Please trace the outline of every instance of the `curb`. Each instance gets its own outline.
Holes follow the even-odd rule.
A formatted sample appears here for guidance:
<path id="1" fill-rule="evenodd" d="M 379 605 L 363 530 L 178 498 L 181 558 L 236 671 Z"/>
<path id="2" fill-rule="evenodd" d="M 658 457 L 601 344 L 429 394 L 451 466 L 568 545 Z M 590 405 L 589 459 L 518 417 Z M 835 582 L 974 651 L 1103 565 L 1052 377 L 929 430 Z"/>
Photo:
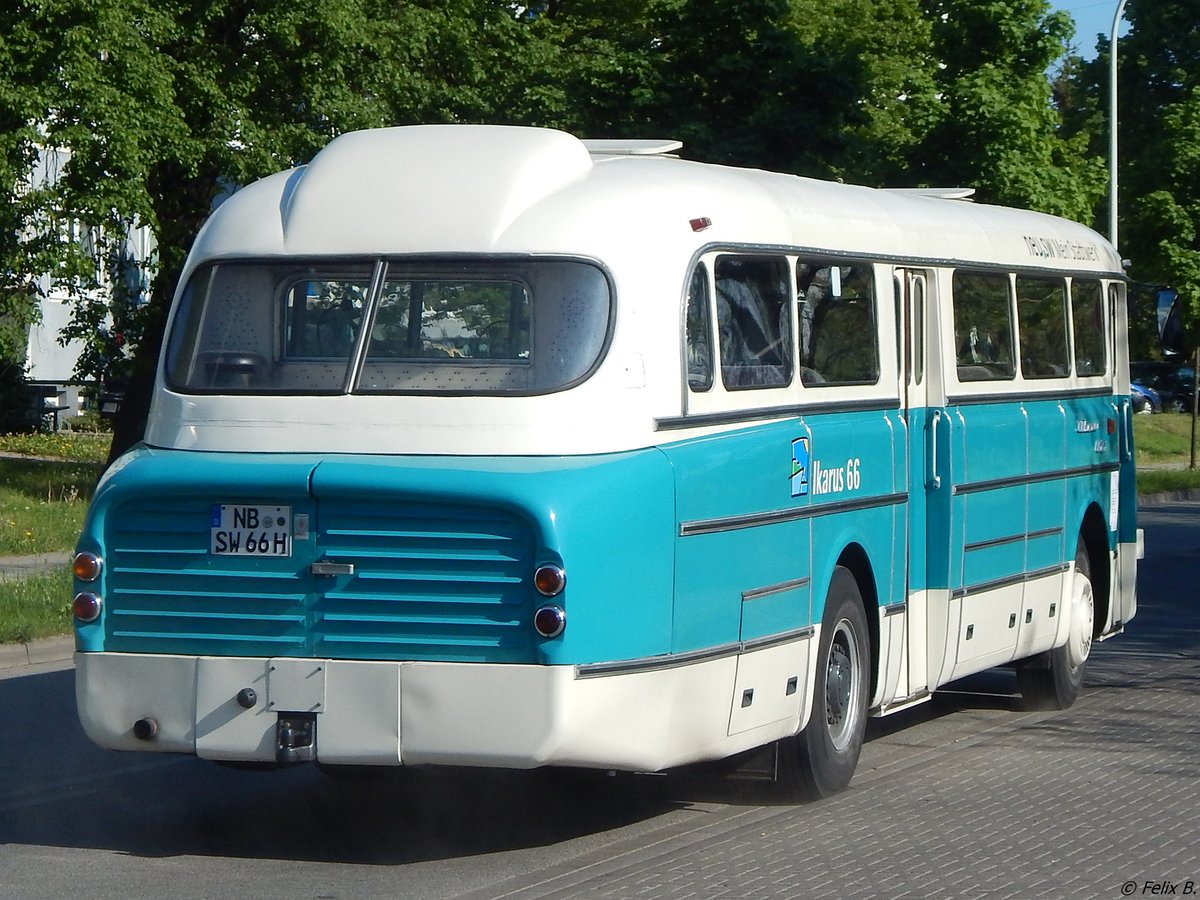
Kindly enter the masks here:
<path id="1" fill-rule="evenodd" d="M 1186 489 L 1139 496 L 1137 502 L 1138 507 L 1148 507 L 1164 505 L 1177 502 L 1200 500 L 1200 488 Z"/>
<path id="2" fill-rule="evenodd" d="M 12 669 L 54 663 L 59 663 L 71 660 L 75 649 L 73 636 L 65 635 L 31 641 L 26 643 L 0 645 L 0 672 Z"/>

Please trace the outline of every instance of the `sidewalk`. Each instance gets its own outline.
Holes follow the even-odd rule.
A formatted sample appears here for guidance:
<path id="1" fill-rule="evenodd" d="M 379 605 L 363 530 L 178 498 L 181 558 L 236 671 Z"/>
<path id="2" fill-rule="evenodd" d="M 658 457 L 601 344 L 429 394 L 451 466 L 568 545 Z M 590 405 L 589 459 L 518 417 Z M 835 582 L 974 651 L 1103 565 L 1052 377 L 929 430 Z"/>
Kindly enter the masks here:
<path id="1" fill-rule="evenodd" d="M 43 573 L 58 568 L 64 568 L 70 565 L 72 557 L 71 551 L 58 551 L 60 552 L 45 553 L 21 556 L 0 557 L 0 581 L 15 580 Z"/>
<path id="2" fill-rule="evenodd" d="M 0 673 L 17 668 L 69 661 L 74 654 L 74 638 L 70 635 L 64 635 L 18 644 L 0 644 Z"/>

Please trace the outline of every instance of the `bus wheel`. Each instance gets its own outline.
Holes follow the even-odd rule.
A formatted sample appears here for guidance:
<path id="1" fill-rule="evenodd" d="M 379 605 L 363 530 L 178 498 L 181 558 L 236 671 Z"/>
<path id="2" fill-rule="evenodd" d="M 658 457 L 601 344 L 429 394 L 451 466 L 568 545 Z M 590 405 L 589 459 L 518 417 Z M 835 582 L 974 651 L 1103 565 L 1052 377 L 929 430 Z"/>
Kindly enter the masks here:
<path id="1" fill-rule="evenodd" d="M 1091 648 L 1094 626 L 1094 602 L 1089 560 L 1082 537 L 1078 544 L 1070 592 L 1069 627 L 1068 638 L 1064 645 L 1025 662 L 1017 668 L 1018 683 L 1027 707 L 1034 709 L 1066 709 L 1073 704 L 1081 692 L 1087 660 Z"/>
<path id="2" fill-rule="evenodd" d="M 854 773 L 863 743 L 867 714 L 870 650 L 867 624 L 857 583 L 847 568 L 839 567 L 835 570 L 826 601 L 822 622 L 813 697 L 813 708 L 807 725 L 799 734 L 778 743 L 778 781 L 786 792 L 800 799 L 813 800 L 828 797 L 846 787 Z"/>

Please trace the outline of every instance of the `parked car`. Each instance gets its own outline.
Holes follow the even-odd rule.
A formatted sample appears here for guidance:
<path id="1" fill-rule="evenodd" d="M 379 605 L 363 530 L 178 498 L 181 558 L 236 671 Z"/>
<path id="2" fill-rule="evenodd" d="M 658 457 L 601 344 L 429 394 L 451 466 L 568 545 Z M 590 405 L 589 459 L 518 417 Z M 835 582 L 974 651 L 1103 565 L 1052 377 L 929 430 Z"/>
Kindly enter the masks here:
<path id="1" fill-rule="evenodd" d="M 1149 414 L 1162 412 L 1161 399 L 1156 391 L 1136 382 L 1132 382 L 1131 389 L 1134 411 L 1140 414 Z"/>
<path id="2" fill-rule="evenodd" d="M 1178 366 L 1168 362 L 1140 361 L 1130 363 L 1131 380 L 1136 383 L 1157 393 L 1159 402 L 1153 412 L 1189 412 L 1192 406 L 1193 390 L 1192 369 Z"/>

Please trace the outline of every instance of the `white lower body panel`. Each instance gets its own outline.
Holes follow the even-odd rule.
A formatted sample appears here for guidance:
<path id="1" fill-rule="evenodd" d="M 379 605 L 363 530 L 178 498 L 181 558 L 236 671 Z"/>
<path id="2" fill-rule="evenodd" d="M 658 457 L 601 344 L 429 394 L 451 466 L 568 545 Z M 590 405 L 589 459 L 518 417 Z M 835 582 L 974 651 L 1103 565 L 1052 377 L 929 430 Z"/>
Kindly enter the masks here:
<path id="1" fill-rule="evenodd" d="M 526 768 L 555 765 L 654 771 L 701 760 L 721 758 L 798 732 L 811 680 L 807 672 L 814 641 L 804 640 L 673 667 L 581 677 L 574 666 L 544 666 L 207 657 L 105 653 L 76 653 L 77 706 L 84 729 L 93 742 L 110 749 L 191 753 L 214 760 L 271 762 L 275 759 L 276 726 L 280 712 L 315 715 L 317 760 L 333 764 L 408 765 L 429 764 Z M 157 727 L 151 740 L 134 736 L 134 722 L 151 718 Z M 255 697 L 249 709 L 239 703 L 239 694 L 248 688 Z M 746 708 L 747 687 L 753 687 L 753 707 Z"/>

